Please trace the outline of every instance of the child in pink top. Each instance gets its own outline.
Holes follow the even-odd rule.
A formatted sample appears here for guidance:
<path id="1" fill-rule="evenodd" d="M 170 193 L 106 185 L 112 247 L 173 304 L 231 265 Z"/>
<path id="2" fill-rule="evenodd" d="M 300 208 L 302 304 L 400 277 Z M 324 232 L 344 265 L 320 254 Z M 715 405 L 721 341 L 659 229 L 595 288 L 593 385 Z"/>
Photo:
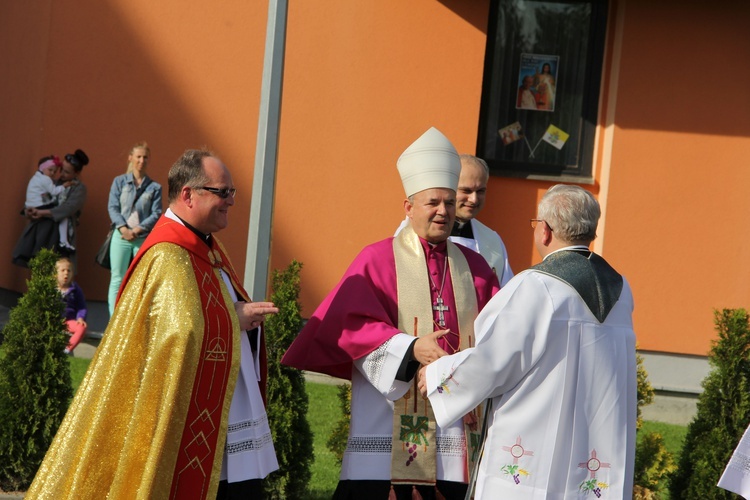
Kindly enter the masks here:
<path id="1" fill-rule="evenodd" d="M 64 317 L 68 331 L 71 336 L 69 343 L 64 352 L 71 355 L 76 346 L 82 341 L 86 334 L 87 328 L 86 318 L 87 314 L 86 302 L 83 292 L 77 283 L 73 282 L 73 266 L 71 260 L 64 256 L 56 262 L 58 288 L 65 303 Z"/>

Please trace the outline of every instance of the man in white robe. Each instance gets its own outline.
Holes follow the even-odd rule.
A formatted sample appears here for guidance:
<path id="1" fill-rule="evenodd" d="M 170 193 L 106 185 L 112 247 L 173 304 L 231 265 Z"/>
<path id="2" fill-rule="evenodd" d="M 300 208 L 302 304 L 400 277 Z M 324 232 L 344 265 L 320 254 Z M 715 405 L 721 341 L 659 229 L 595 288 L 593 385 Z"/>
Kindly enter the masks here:
<path id="1" fill-rule="evenodd" d="M 462 154 L 460 158 L 462 168 L 457 191 L 456 208 L 456 220 L 450 239 L 455 243 L 461 244 L 481 254 L 498 277 L 501 287 L 505 285 L 513 276 L 508 259 L 508 254 L 504 243 L 499 234 L 475 218 L 485 205 L 487 186 L 489 178 L 489 168 L 485 161 L 472 155 Z"/>
<path id="2" fill-rule="evenodd" d="M 420 370 L 420 390 L 430 398 L 438 425 L 447 425 L 488 397 L 488 430 L 477 476 L 476 498 L 530 499 L 623 498 L 632 497 L 637 399 L 636 383 L 635 336 L 632 324 L 633 298 L 627 281 L 587 247 L 594 238 L 601 209 L 592 195 L 578 186 L 556 185 L 547 192 L 539 204 L 537 219 L 532 219 L 535 244 L 544 261 L 515 277 L 491 301 L 475 320 L 477 347 L 441 358 Z"/>
<path id="3" fill-rule="evenodd" d="M 497 276 L 502 287 L 514 276 L 508 260 L 508 254 L 504 243 L 499 234 L 475 218 L 485 205 L 487 185 L 489 178 L 489 168 L 484 160 L 468 154 L 460 154 L 461 169 L 456 196 L 456 213 L 454 225 L 450 237 L 450 241 L 464 246 L 482 255 Z M 408 217 L 401 224 L 395 233 L 398 234 L 408 222 Z"/>

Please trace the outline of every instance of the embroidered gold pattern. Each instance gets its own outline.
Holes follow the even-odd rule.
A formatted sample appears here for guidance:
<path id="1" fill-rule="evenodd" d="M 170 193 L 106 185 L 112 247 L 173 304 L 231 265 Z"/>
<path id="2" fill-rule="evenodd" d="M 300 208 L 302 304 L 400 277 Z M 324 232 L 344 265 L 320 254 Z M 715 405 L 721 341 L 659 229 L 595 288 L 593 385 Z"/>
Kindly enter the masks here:
<path id="1" fill-rule="evenodd" d="M 226 360 L 227 351 L 225 343 L 220 339 L 214 339 L 210 344 L 207 349 L 205 358 L 203 358 L 207 361 L 217 361 L 222 362 Z"/>

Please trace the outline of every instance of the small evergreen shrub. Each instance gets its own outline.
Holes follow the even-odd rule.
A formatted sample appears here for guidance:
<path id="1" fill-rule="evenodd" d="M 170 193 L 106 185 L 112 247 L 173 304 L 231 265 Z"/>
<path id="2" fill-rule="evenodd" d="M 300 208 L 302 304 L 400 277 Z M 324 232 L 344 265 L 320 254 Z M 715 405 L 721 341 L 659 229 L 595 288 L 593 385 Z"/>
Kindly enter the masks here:
<path id="1" fill-rule="evenodd" d="M 643 421 L 642 416 L 642 407 L 651 404 L 653 401 L 655 393 L 653 387 L 648 380 L 648 375 L 643 365 L 643 359 L 640 354 L 636 354 L 637 370 L 637 414 L 636 427 L 639 431 L 642 426 Z"/>
<path id="2" fill-rule="evenodd" d="M 661 492 L 666 484 L 666 479 L 677 469 L 672 455 L 665 447 L 663 437 L 658 433 L 652 432 L 640 437 L 636 447 L 634 492 L 633 499 L 638 500 L 657 499 L 661 498 Z"/>
<path id="3" fill-rule="evenodd" d="M 340 464 L 342 462 L 347 443 L 349 431 L 351 412 L 351 384 L 342 384 L 338 386 L 338 399 L 342 414 L 340 418 L 337 422 L 326 443 L 327 448 L 334 454 Z"/>
<path id="4" fill-rule="evenodd" d="M 638 438 L 636 445 L 636 450 L 634 472 L 634 485 L 633 500 L 658 500 L 661 496 L 661 492 L 670 473 L 674 472 L 676 468 L 672 454 L 667 451 L 663 438 L 659 433 L 651 432 Z M 654 398 L 654 390 L 648 379 L 648 375 L 643 365 L 643 359 L 638 353 L 636 357 L 637 365 L 637 415 L 636 426 L 637 432 L 641 432 L 643 422 L 642 415 L 642 407 L 652 403 Z"/>
<path id="5" fill-rule="evenodd" d="M 670 481 L 670 498 L 689 500 L 725 499 L 740 498 L 734 494 L 715 486 L 750 420 L 750 331 L 747 312 L 743 309 L 724 309 L 714 313 L 718 339 L 714 341 L 708 358 L 712 370 L 702 384 L 704 390 L 698 399 L 696 416 L 689 426 L 679 461 L 679 468 Z"/>
<path id="6" fill-rule="evenodd" d="M 0 362 L 0 455 L 0 488 L 9 491 L 26 489 L 30 484 L 67 410 L 72 394 L 68 357 L 63 352 L 67 344 L 66 327 L 63 321 L 63 302 L 57 288 L 55 272 L 56 255 L 52 250 L 42 249 L 30 263 L 32 275 L 27 284 L 29 289 L 10 312 L 9 321 L 3 330 L 4 338 L 3 348 L 5 355 Z"/>
<path id="7" fill-rule="evenodd" d="M 305 498 L 308 484 L 311 477 L 311 466 L 314 459 L 312 433 L 306 417 L 309 404 L 303 371 L 281 365 L 280 361 L 284 353 L 300 331 L 302 322 L 298 300 L 300 288 L 300 272 L 302 265 L 294 260 L 284 272 L 274 271 L 272 279 L 273 293 L 270 299 L 279 309 L 279 314 L 268 317 L 265 324 L 268 358 L 267 413 L 280 468 L 265 480 L 265 490 L 269 499 L 290 499 Z"/>

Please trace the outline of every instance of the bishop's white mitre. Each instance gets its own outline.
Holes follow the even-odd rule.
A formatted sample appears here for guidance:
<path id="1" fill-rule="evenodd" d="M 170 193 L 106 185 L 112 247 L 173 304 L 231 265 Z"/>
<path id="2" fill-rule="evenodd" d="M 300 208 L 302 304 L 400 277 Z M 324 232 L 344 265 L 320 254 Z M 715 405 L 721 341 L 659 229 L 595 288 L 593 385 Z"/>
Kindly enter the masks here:
<path id="1" fill-rule="evenodd" d="M 437 188 L 447 188 L 456 191 L 461 168 L 459 156 L 451 142 L 439 131 L 435 128 L 431 127 L 402 153 L 397 162 L 397 166 L 407 197 L 426 189 Z"/>

